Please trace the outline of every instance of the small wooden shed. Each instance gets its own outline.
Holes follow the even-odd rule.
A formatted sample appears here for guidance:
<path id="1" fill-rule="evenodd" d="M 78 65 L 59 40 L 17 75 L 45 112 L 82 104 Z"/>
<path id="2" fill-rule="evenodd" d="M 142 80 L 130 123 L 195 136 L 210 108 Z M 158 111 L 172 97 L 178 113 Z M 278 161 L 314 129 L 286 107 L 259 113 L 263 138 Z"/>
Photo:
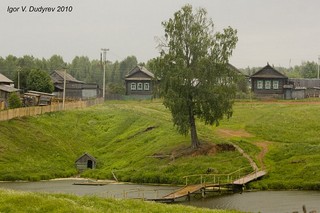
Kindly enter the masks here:
<path id="1" fill-rule="evenodd" d="M 83 155 L 78 158 L 75 162 L 76 167 L 79 171 L 83 171 L 87 169 L 95 169 L 96 167 L 97 161 L 94 157 L 87 153 L 84 153 Z"/>

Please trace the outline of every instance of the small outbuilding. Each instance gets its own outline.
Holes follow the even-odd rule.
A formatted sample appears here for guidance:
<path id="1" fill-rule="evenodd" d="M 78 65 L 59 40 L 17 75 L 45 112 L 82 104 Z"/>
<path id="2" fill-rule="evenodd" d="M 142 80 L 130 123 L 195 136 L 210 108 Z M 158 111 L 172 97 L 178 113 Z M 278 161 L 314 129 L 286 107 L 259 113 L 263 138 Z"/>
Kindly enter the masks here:
<path id="1" fill-rule="evenodd" d="M 24 93 L 23 100 L 24 106 L 44 106 L 51 105 L 51 102 L 54 95 L 52 94 L 42 92 L 34 91 L 29 91 L 26 93 Z"/>
<path id="2" fill-rule="evenodd" d="M 95 169 L 96 167 L 97 161 L 94 157 L 87 153 L 84 153 L 83 155 L 78 158 L 75 162 L 76 167 L 80 172 L 85 170 L 88 169 Z"/>

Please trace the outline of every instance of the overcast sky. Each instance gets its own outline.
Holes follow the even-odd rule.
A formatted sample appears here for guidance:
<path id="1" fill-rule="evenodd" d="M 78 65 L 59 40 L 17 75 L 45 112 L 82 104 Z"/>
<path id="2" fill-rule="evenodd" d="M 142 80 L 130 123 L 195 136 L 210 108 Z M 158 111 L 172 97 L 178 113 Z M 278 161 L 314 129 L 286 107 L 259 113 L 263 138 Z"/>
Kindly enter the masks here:
<path id="1" fill-rule="evenodd" d="M 137 57 L 139 62 L 146 62 L 150 59 L 158 56 L 156 37 L 164 36 L 164 30 L 160 22 L 167 20 L 185 4 L 191 4 L 194 8 L 203 7 L 208 11 L 208 16 L 213 19 L 217 32 L 228 26 L 238 30 L 239 41 L 230 62 L 238 68 L 265 66 L 267 62 L 274 65 L 287 67 L 301 64 L 302 61 L 317 61 L 320 54 L 320 0 L 314 0 L 111 0 L 0 0 L 0 56 L 5 57 L 10 54 L 20 57 L 24 55 L 32 55 L 38 58 L 49 58 L 54 54 L 61 55 L 66 62 L 71 62 L 75 56 L 87 56 L 91 59 L 100 59 L 100 48 L 110 48 L 106 58 L 111 61 L 122 60 L 128 56 L 133 55 Z M 29 10 L 30 6 L 41 7 L 49 7 L 72 6 L 72 11 L 67 13 L 49 12 L 42 13 L 36 12 L 22 12 L 22 6 Z M 18 12 L 8 13 L 8 7 L 20 7 Z"/>

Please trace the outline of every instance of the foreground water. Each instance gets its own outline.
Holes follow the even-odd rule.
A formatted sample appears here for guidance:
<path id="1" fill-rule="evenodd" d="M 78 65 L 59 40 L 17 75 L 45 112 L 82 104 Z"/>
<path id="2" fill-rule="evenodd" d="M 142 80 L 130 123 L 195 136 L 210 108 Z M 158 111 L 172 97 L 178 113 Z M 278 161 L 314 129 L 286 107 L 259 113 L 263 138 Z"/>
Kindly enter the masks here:
<path id="1" fill-rule="evenodd" d="M 261 191 L 259 192 L 247 192 L 240 194 L 223 195 L 204 199 L 198 199 L 194 198 L 189 202 L 179 202 L 179 204 L 216 209 L 234 209 L 247 212 L 276 213 L 293 212 L 295 211 L 302 212 L 302 207 L 304 204 L 309 212 L 314 210 L 320 213 L 320 192 L 316 191 Z M 76 180 L 61 180 L 57 181 L 24 182 L 4 182 L 0 183 L 0 188 L 10 189 L 22 191 L 57 193 L 65 193 L 79 195 L 93 195 L 101 197 L 128 198 L 145 198 L 152 199 L 159 198 L 177 189 L 177 187 L 165 186 L 151 186 L 131 184 L 110 184 L 102 186 L 72 185 L 74 184 L 72 183 L 81 182 Z"/>

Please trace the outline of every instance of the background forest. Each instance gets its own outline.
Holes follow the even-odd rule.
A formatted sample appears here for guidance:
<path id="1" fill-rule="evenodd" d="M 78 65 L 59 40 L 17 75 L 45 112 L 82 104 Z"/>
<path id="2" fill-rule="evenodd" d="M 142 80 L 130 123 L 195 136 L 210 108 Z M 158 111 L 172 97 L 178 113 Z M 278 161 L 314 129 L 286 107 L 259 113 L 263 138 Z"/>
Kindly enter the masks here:
<path id="1" fill-rule="evenodd" d="M 91 60 L 86 56 L 76 56 L 71 63 L 66 63 L 61 55 L 54 55 L 48 59 L 43 58 L 41 59 L 28 55 L 22 57 L 18 57 L 11 55 L 9 55 L 4 58 L 0 57 L 0 73 L 13 80 L 17 89 L 18 85 L 18 71 L 20 75 L 20 88 L 24 92 L 27 90 L 33 90 L 32 85 L 28 84 L 28 78 L 30 83 L 33 75 L 39 75 L 39 70 L 44 75 L 49 76 L 54 70 L 67 69 L 67 72 L 77 79 L 89 83 L 97 83 L 101 89 L 103 82 L 103 72 L 100 60 Z M 124 81 L 125 75 L 133 68 L 137 65 L 144 65 L 149 71 L 153 72 L 153 70 L 155 60 L 151 59 L 146 63 L 140 63 L 135 56 L 129 56 L 121 61 L 114 61 L 116 62 L 107 61 L 106 72 L 107 91 L 111 93 L 121 94 L 125 94 Z M 317 76 L 318 64 L 315 62 L 305 61 L 301 65 L 287 68 L 283 67 L 274 67 L 279 71 L 291 78 L 316 78 Z M 251 75 L 263 67 L 264 65 L 260 67 L 250 67 L 239 69 L 242 72 L 247 75 Z"/>

